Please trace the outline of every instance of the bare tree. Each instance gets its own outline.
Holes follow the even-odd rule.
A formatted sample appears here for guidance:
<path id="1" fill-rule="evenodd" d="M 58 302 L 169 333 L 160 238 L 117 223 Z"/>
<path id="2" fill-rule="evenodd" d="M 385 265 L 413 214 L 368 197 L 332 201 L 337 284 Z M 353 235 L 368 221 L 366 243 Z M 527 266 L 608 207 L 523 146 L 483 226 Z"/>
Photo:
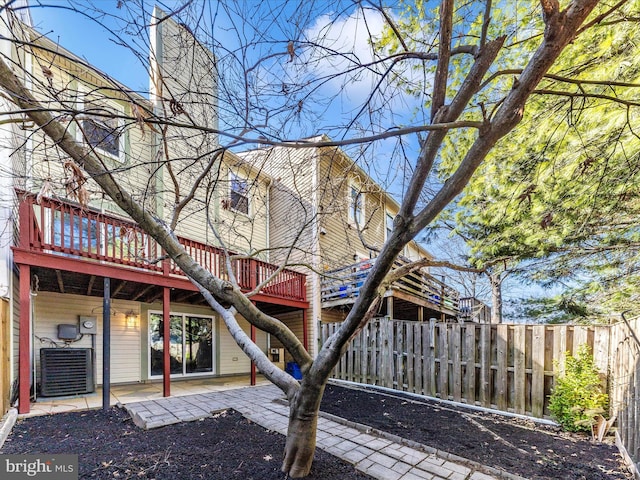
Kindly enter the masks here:
<path id="1" fill-rule="evenodd" d="M 134 94 L 123 89 L 114 93 L 136 104 L 135 114 L 116 117 L 164 140 L 157 147 L 155 161 L 145 165 L 153 176 L 160 164 L 171 170 L 172 186 L 153 184 L 140 195 L 128 185 L 126 172 L 109 167 L 81 137 L 70 132 L 68 115 L 77 123 L 82 114 L 64 94 L 71 86 L 60 86 L 47 74 L 51 67 L 44 61 L 40 66 L 45 80 L 38 96 L 33 94 L 35 77 L 24 73 L 23 65 L 6 56 L 0 64 L 0 87 L 16 107 L 12 118 L 32 122 L 46 136 L 41 145 L 66 157 L 73 172 L 69 191 L 80 191 L 86 176 L 145 231 L 152 236 L 195 285 L 224 322 L 238 344 L 265 376 L 285 393 L 290 405 L 289 427 L 282 471 L 294 478 L 307 476 L 313 460 L 319 406 L 328 378 L 353 337 L 374 314 L 381 299 L 380 288 L 387 281 L 397 256 L 462 190 L 490 150 L 520 122 L 527 100 L 570 42 L 580 42 L 580 32 L 597 26 L 602 19 L 614 15 L 624 2 L 592 14 L 598 0 L 573 0 L 562 8 L 557 0 L 542 0 L 531 18 L 540 15 L 545 20 L 540 29 L 534 20 L 525 34 L 531 50 L 521 50 L 517 77 L 491 76 L 506 48 L 513 53 L 521 42 L 506 25 L 494 21 L 496 2 L 458 6 L 451 0 L 443 0 L 438 10 L 437 28 L 423 28 L 430 41 L 413 44 L 403 37 L 392 12 L 373 2 L 365 8 L 378 13 L 399 47 L 394 53 L 380 51 L 365 62 L 351 47 L 328 42 L 331 33 L 315 24 L 317 37 L 310 36 L 320 11 L 286 8 L 278 2 L 258 10 L 256 3 L 208 2 L 194 9 L 189 3 L 168 13 L 198 38 L 208 38 L 195 47 L 211 49 L 217 57 L 217 98 L 210 97 L 205 64 L 192 67 L 188 85 L 178 85 L 162 72 L 152 72 L 159 98 L 156 110 L 146 109 Z M 414 159 L 403 157 L 400 167 L 411 171 L 410 180 L 402 187 L 400 208 L 387 241 L 379 247 L 377 258 L 342 326 L 312 358 L 289 328 L 282 322 L 259 310 L 233 279 L 226 280 L 201 266 L 181 245 L 175 233 L 181 219 L 207 207 L 207 197 L 199 198 L 193 192 L 203 190 L 213 195 L 221 183 L 217 175 L 221 155 L 228 155 L 229 148 L 256 143 L 295 150 L 356 146 L 364 159 L 380 141 L 400 138 L 396 152 L 406 153 L 408 142 L 419 132 L 419 148 Z M 362 77 L 373 79 L 359 109 L 334 115 L 339 119 L 330 133 L 340 141 L 321 136 L 311 141 L 286 138 L 294 126 L 304 126 L 326 115 L 323 89 L 333 81 L 343 86 Z M 304 377 L 299 382 L 275 367 L 238 324 L 236 311 L 256 327 L 278 338 L 301 368 Z M 432 87 L 420 101 L 422 110 L 410 126 L 400 126 L 397 115 L 404 101 L 400 96 L 386 97 L 392 86 L 410 79 L 416 65 Z M 469 142 L 458 147 L 459 162 L 444 181 L 434 186 L 424 202 L 425 186 L 446 137 L 455 129 L 470 130 Z M 223 11 L 229 20 L 226 33 L 235 36 L 234 47 L 225 48 L 206 35 Z M 43 48 L 35 35 L 26 32 L 14 35 L 14 48 L 38 48 L 40 59 L 55 52 L 55 45 Z M 324 74 L 313 69 L 319 51 L 342 70 Z M 148 19 L 129 5 L 130 25 L 146 33 Z M 152 204 L 158 188 L 168 188 L 175 197 L 171 205 Z M 220 106 L 219 125 L 210 118 L 212 104 Z M 268 36 L 265 21 L 280 34 L 279 42 Z M 166 223 L 158 213 L 159 208 L 172 210 Z M 178 41 L 191 42 L 193 37 L 178 33 Z M 100 98 L 96 98 L 95 115 L 101 115 Z M 236 121 L 236 130 L 221 127 Z M 213 235 L 224 236 L 210 223 Z M 251 233 L 246 233 L 246 244 L 252 244 Z M 360 3 L 349 8 L 362 12 Z M 106 93 L 96 87 L 96 97 Z M 297 245 L 281 245 L 293 251 Z M 164 17 L 151 21 L 159 25 Z"/>

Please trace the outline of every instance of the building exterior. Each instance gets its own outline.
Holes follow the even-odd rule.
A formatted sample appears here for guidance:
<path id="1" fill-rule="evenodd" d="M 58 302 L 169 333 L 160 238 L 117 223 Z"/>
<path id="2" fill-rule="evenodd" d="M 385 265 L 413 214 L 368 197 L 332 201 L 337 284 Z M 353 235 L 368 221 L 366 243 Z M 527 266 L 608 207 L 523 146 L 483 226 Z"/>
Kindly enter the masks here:
<path id="1" fill-rule="evenodd" d="M 267 148 L 236 154 L 220 148 L 217 137 L 216 64 L 213 54 L 184 27 L 156 8 L 151 26 L 151 60 L 150 99 L 140 96 L 36 32 L 6 10 L 3 14 L 3 36 L 21 41 L 0 43 L 5 58 L 11 58 L 28 89 L 54 112 L 72 136 L 99 155 L 112 175 L 137 201 L 170 227 L 190 255 L 220 278 L 234 278 L 247 293 L 262 285 L 252 299 L 263 311 L 283 321 L 314 356 L 318 352 L 319 324 L 344 319 L 391 228 L 400 206 L 341 150 L 333 147 Z M 23 116 L 15 114 L 10 123 L 0 125 L 0 161 L 3 166 L 0 212 L 4 226 L 0 256 L 0 285 L 9 329 L 7 369 L 19 400 L 19 411 L 26 414 L 34 397 L 89 393 L 99 384 L 108 393 L 109 384 L 163 381 L 165 396 L 170 394 L 171 379 L 256 373 L 251 364 L 197 290 L 147 233 L 132 221 L 56 145 Z M 378 315 L 407 320 L 454 320 L 459 310 L 458 293 L 423 268 L 388 287 Z M 242 327 L 266 353 L 280 344 L 239 317 Z M 398 260 L 398 265 L 431 256 L 419 245 L 411 242 Z M 162 125 L 151 121 L 154 115 L 171 121 Z M 184 123 L 199 126 L 186 130 Z"/>
<path id="2" fill-rule="evenodd" d="M 251 364 L 194 286 L 138 226 L 126 217 L 64 153 L 28 121 L 16 115 L 13 122 L 2 129 L 3 200 L 4 241 L 2 283 L 11 335 L 8 364 L 19 399 L 19 413 L 29 412 L 31 397 L 89 393 L 98 385 L 139 382 L 162 380 L 169 396 L 171 379 L 251 373 Z M 250 291 L 277 271 L 268 254 L 270 177 L 217 145 L 217 138 L 207 132 L 186 135 L 178 126 L 161 129 L 143 121 L 153 111 L 186 118 L 208 128 L 216 128 L 215 59 L 186 29 L 171 19 L 152 23 L 152 96 L 148 100 L 112 81 L 79 58 L 40 35 L 5 11 L 3 33 L 25 42 L 2 42 L 3 53 L 17 65 L 25 85 L 54 111 L 76 139 L 94 150 L 129 193 L 172 228 L 188 252 L 223 279 L 233 273 L 242 289 Z M 251 298 L 259 307 L 275 316 L 299 311 L 302 323 L 307 309 L 305 275 L 285 268 Z M 265 351 L 270 347 L 270 338 L 239 317 L 241 325 Z M 187 191 L 192 194 L 192 202 L 183 202 Z M 179 63 L 189 57 L 191 69 Z M 154 11 L 156 18 L 162 18 L 162 11 Z"/>
<path id="3" fill-rule="evenodd" d="M 270 238 L 272 259 L 302 266 L 308 272 L 307 293 L 310 304 L 308 337 L 318 339 L 317 329 L 320 322 L 342 321 L 357 297 L 364 278 L 375 261 L 377 253 L 391 232 L 393 221 L 399 210 L 398 203 L 338 147 L 295 148 L 291 147 L 273 147 L 244 152 L 241 156 L 257 168 L 265 170 L 273 179 L 270 214 Z M 454 320 L 458 313 L 458 293 L 441 280 L 430 274 L 428 268 L 423 268 L 390 286 L 385 293 L 385 300 L 377 314 L 393 318 L 418 321 L 433 318 L 440 320 Z M 411 242 L 398 260 L 398 265 L 432 256 L 417 243 Z M 328 137 L 319 137 L 311 140 L 318 142 L 328 141 Z"/>

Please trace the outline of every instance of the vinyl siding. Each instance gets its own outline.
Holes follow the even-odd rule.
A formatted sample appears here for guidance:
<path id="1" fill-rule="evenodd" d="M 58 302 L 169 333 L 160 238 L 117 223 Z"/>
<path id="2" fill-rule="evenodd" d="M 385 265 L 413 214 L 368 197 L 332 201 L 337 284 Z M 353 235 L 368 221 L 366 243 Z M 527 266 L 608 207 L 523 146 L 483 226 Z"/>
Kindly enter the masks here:
<path id="1" fill-rule="evenodd" d="M 103 321 L 102 298 L 73 295 L 65 295 L 47 292 L 40 292 L 33 298 L 34 304 L 34 348 L 37 377 L 39 382 L 39 349 L 53 346 L 51 340 L 62 346 L 63 341 L 57 339 L 57 324 L 78 324 L 78 316 L 92 316 L 97 318 L 98 332 L 96 339 L 96 361 L 97 383 L 102 384 L 102 344 L 103 340 L 102 329 Z M 141 351 L 140 326 L 128 327 L 125 320 L 125 312 L 133 311 L 139 316 L 139 304 L 135 302 L 127 302 L 119 300 L 112 300 L 111 331 L 111 383 L 128 383 L 141 381 L 140 357 Z M 91 348 L 91 335 L 85 335 L 81 340 L 71 344 L 71 348 Z"/>
<path id="2" fill-rule="evenodd" d="M 303 339 L 303 320 L 301 311 L 295 311 L 281 314 L 273 315 L 288 326 L 301 342 Z M 272 336 L 270 344 L 272 348 L 282 348 L 283 346 L 279 340 Z M 294 360 L 286 349 L 285 352 L 285 362 L 289 362 Z M 310 343 L 310 348 L 311 346 L 311 335 L 309 335 Z"/>
<path id="3" fill-rule="evenodd" d="M 281 263 L 314 265 L 313 250 L 318 234 L 313 227 L 316 220 L 317 208 L 313 204 L 313 165 L 316 149 L 292 149 L 276 147 L 276 148 L 252 151 L 242 158 L 252 164 L 253 168 L 264 170 L 274 179 L 270 190 L 269 231 L 270 261 L 277 264 Z M 303 271 L 309 271 L 303 268 L 291 267 Z M 291 251 L 290 247 L 295 244 L 296 248 Z"/>
<path id="4" fill-rule="evenodd" d="M 320 249 L 323 262 L 323 270 L 330 270 L 351 264 L 361 259 L 375 256 L 375 251 L 366 247 L 370 246 L 378 248 L 384 243 L 384 206 L 380 198 L 379 188 L 371 180 L 360 173 L 349 159 L 338 150 L 323 149 L 320 159 L 320 199 L 320 210 L 324 213 L 319 224 L 327 234 L 320 236 Z M 363 222 L 359 227 L 350 217 L 350 190 L 353 185 L 360 190 L 363 201 Z M 358 233 L 358 227 L 362 230 L 363 242 Z"/>
<path id="5" fill-rule="evenodd" d="M 86 68 L 69 60 L 61 55 L 55 55 L 36 49 L 36 56 L 31 56 L 33 67 L 33 93 L 36 98 L 51 98 L 49 84 L 57 92 L 56 99 L 48 104 L 52 109 L 82 108 L 89 102 L 95 102 L 107 111 L 117 115 L 132 115 L 131 104 L 125 95 L 114 90 L 112 85 Z M 121 185 L 137 199 L 148 205 L 153 205 L 153 194 L 148 187 L 152 170 L 150 145 L 151 137 L 149 130 L 143 131 L 137 125 L 125 125 L 125 120 L 118 120 L 123 141 L 120 149 L 123 158 L 115 159 L 100 153 L 100 149 L 96 149 L 104 162 Z M 38 192 L 46 179 L 56 195 L 62 198 L 67 196 L 65 183 L 70 177 L 70 170 L 65 170 L 63 166 L 67 155 L 42 132 L 26 128 L 23 135 L 29 135 L 32 149 L 27 186 Z M 96 183 L 88 178 L 84 188 L 89 192 L 89 204 L 110 212 L 121 213 L 114 203 L 106 198 Z M 68 126 L 70 134 L 75 135 L 80 140 L 79 126 L 64 113 L 59 119 Z M 44 77 L 43 68 L 49 68 L 52 73 L 51 77 Z M 136 100 L 147 108 L 151 108 L 145 99 L 140 98 Z"/>
<path id="6" fill-rule="evenodd" d="M 346 316 L 346 312 L 342 310 L 334 309 L 322 309 L 322 322 L 324 323 L 341 322 L 345 320 Z"/>
<path id="7" fill-rule="evenodd" d="M 249 359 L 235 342 L 226 328 L 223 322 L 219 319 L 219 350 L 219 375 L 244 374 L 249 373 L 251 369 L 251 363 Z M 256 343 L 265 353 L 267 349 L 267 333 L 257 330 L 256 333 Z M 243 330 L 249 335 L 250 333 L 250 324 L 243 318 L 238 315 L 237 319 Z"/>

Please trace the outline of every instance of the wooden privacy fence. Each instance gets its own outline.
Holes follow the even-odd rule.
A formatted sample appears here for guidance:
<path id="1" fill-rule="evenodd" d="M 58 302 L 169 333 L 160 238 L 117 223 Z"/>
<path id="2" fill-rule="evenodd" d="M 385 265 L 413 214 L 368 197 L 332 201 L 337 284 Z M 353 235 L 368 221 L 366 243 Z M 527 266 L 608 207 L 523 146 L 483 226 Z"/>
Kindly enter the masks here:
<path id="1" fill-rule="evenodd" d="M 640 471 L 640 333 L 640 319 L 636 319 L 628 323 L 619 323 L 611 328 L 611 349 L 612 353 L 610 361 L 610 396 L 611 414 L 616 415 L 617 421 L 616 436 L 619 446 L 623 446 L 636 468 L 636 472 Z"/>
<path id="2" fill-rule="evenodd" d="M 447 400 L 542 418 L 548 414 L 547 406 L 555 375 L 564 368 L 564 352 L 574 353 L 579 345 L 586 343 L 591 346 L 598 369 L 607 373 L 609 353 L 609 327 L 605 326 L 457 324 L 439 323 L 433 320 L 426 322 L 413 322 L 380 318 L 370 321 L 353 340 L 333 372 L 333 378 L 386 387 Z M 326 323 L 321 325 L 321 339 L 323 343 L 339 327 L 340 323 Z"/>

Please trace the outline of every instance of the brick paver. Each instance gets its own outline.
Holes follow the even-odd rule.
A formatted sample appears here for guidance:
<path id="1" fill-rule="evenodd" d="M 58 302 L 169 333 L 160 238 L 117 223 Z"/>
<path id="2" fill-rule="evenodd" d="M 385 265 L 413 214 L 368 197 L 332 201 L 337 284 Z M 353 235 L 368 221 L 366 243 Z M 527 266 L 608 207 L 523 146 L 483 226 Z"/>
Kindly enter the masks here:
<path id="1" fill-rule="evenodd" d="M 322 449 L 352 464 L 359 470 L 377 479 L 384 480 L 495 480 L 500 478 L 527 480 L 520 477 L 464 461 L 457 462 L 440 456 L 427 446 L 422 449 L 414 444 L 407 446 L 378 434 L 369 427 L 362 430 L 340 423 L 333 417 L 329 419 L 321 417 L 318 422 L 317 446 Z M 224 409 L 231 408 L 242 413 L 245 417 L 269 430 L 286 433 L 288 422 L 288 407 L 281 402 L 282 394 L 274 385 L 262 386 L 131 403 L 124 405 L 137 426 L 148 429 L 183 421 L 194 421 Z"/>

